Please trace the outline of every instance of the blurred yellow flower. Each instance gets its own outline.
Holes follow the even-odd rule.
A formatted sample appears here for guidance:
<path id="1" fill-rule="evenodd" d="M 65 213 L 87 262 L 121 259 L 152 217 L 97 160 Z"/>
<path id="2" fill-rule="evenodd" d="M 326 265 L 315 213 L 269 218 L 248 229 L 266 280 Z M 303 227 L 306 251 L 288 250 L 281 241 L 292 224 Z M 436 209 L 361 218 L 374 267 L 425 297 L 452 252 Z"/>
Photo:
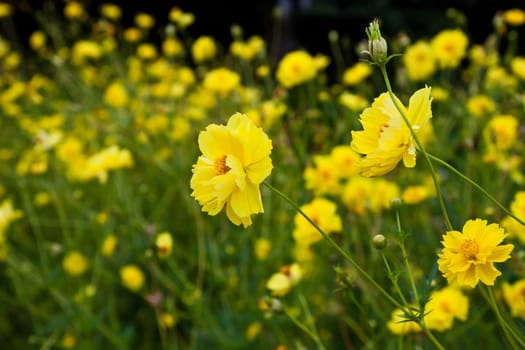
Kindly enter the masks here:
<path id="1" fill-rule="evenodd" d="M 479 95 L 474 95 L 468 98 L 466 105 L 468 111 L 474 116 L 479 118 L 487 115 L 495 110 L 495 104 L 493 100 L 489 96 L 481 94 L 477 94 Z"/>
<path id="2" fill-rule="evenodd" d="M 458 29 L 452 30 L 443 30 L 434 37 L 431 42 L 431 46 L 435 56 L 441 68 L 453 68 L 457 67 L 466 54 L 466 50 L 468 45 L 468 38 L 464 32 Z"/>
<path id="3" fill-rule="evenodd" d="M 272 275 L 266 283 L 266 287 L 273 295 L 278 296 L 283 296 L 289 293 L 292 287 L 298 283 L 301 279 L 303 274 L 302 268 L 296 263 L 295 263 L 281 267 L 280 271 Z"/>
<path id="4" fill-rule="evenodd" d="M 270 240 L 266 238 L 260 238 L 255 242 L 254 249 L 254 253 L 258 260 L 265 260 L 268 256 L 271 250 L 272 246 L 272 244 Z"/>
<path id="5" fill-rule="evenodd" d="M 388 93 L 383 93 L 374 100 L 371 107 L 365 109 L 359 118 L 364 130 L 360 131 L 352 131 L 352 138 L 351 147 L 356 152 L 364 155 L 359 165 L 361 174 L 368 177 L 384 175 L 395 168 L 401 159 L 406 167 L 414 167 L 416 163 L 416 145 L 408 128 Z M 431 87 L 426 87 L 415 92 L 411 97 L 407 108 L 395 97 L 397 104 L 404 113 L 415 134 L 423 134 L 432 116 L 431 103 Z"/>
<path id="6" fill-rule="evenodd" d="M 76 341 L 76 337 L 72 334 L 67 332 L 67 333 L 64 334 L 61 341 L 61 346 L 66 349 L 73 349 L 75 346 L 77 342 Z"/>
<path id="7" fill-rule="evenodd" d="M 399 309 L 395 309 L 391 315 L 391 319 L 387 323 L 387 327 L 393 334 L 400 335 L 404 335 L 410 333 L 416 333 L 422 331 L 421 327 L 417 323 L 413 321 L 409 321 L 409 320 L 405 315 L 403 311 Z"/>
<path id="8" fill-rule="evenodd" d="M 86 14 L 85 10 L 83 6 L 80 2 L 74 1 L 70 1 L 68 2 L 67 2 L 64 8 L 64 16 L 69 19 L 74 20 L 80 20 L 85 18 Z"/>
<path id="9" fill-rule="evenodd" d="M 266 45 L 264 41 L 261 37 L 257 36 L 253 36 L 246 42 L 238 41 L 234 41 L 230 46 L 230 51 L 233 55 L 245 60 L 250 61 L 258 55 L 263 55 Z"/>
<path id="10" fill-rule="evenodd" d="M 367 77 L 371 75 L 372 71 L 372 67 L 368 64 L 363 62 L 357 62 L 352 66 L 346 69 L 343 73 L 342 81 L 346 85 L 355 86 L 363 82 Z"/>
<path id="11" fill-rule="evenodd" d="M 504 282 L 502 286 L 503 298 L 510 309 L 512 317 L 519 317 L 525 320 L 525 278 L 521 278 L 523 279 L 518 280 L 511 284 Z"/>
<path id="12" fill-rule="evenodd" d="M 168 329 L 172 328 L 176 325 L 177 321 L 177 318 L 172 314 L 167 312 L 163 312 L 159 317 L 159 323 L 162 328 Z"/>
<path id="13" fill-rule="evenodd" d="M 335 145 L 330 152 L 330 158 L 337 168 L 338 173 L 340 178 L 348 178 L 356 174 L 358 170 L 358 164 L 361 157 L 348 145 Z"/>
<path id="14" fill-rule="evenodd" d="M 436 70 L 436 62 L 431 45 L 427 41 L 420 40 L 407 48 L 403 56 L 403 60 L 407 73 L 408 78 L 412 81 L 422 81 L 432 76 Z"/>
<path id="15" fill-rule="evenodd" d="M 319 197 L 314 199 L 310 202 L 301 206 L 300 209 L 322 230 L 327 234 L 338 232 L 342 231 L 342 221 L 337 212 L 337 205 L 333 202 L 324 198 Z M 292 235 L 297 245 L 310 245 L 322 239 L 323 237 L 316 228 L 299 213 L 296 213 L 294 220 L 294 229 Z"/>
<path id="16" fill-rule="evenodd" d="M 129 99 L 127 91 L 123 84 L 119 81 L 115 81 L 109 85 L 106 89 L 104 93 L 104 99 L 107 104 L 111 106 L 116 108 L 120 108 L 125 107 L 128 103 Z"/>
<path id="17" fill-rule="evenodd" d="M 112 234 L 106 236 L 102 243 L 101 249 L 102 255 L 107 257 L 112 256 L 115 250 L 118 241 L 116 236 Z"/>
<path id="18" fill-rule="evenodd" d="M 173 22 L 182 30 L 189 26 L 194 22 L 195 18 L 193 14 L 191 13 L 182 11 L 179 7 L 175 6 L 173 7 L 172 7 L 169 13 L 169 19 Z"/>
<path id="19" fill-rule="evenodd" d="M 209 36 L 200 36 L 193 44 L 191 48 L 193 58 L 194 58 L 195 62 L 200 63 L 214 58 L 217 52 L 217 48 L 215 42 L 213 38 Z"/>
<path id="20" fill-rule="evenodd" d="M 515 116 L 508 114 L 499 114 L 490 119 L 486 127 L 484 134 L 485 140 L 489 145 L 495 145 L 497 151 L 508 150 L 514 145 L 517 139 L 519 122 Z"/>
<path id="21" fill-rule="evenodd" d="M 316 63 L 312 56 L 305 51 L 297 50 L 288 53 L 279 61 L 276 74 L 277 80 L 283 87 L 288 88 L 294 87 L 314 78 L 317 73 Z"/>
<path id="22" fill-rule="evenodd" d="M 103 17 L 104 17 L 111 20 L 118 20 L 121 16 L 121 9 L 119 6 L 109 3 L 103 3 L 101 7 L 100 11 Z"/>
<path id="23" fill-rule="evenodd" d="M 123 285 L 127 288 L 135 292 L 139 291 L 143 287 L 145 280 L 144 274 L 141 269 L 137 266 L 133 264 L 129 264 L 122 267 L 119 271 L 120 278 Z"/>
<path id="24" fill-rule="evenodd" d="M 270 174 L 273 167 L 270 155 L 272 148 L 272 142 L 261 128 L 256 127 L 252 121 L 244 114 L 236 113 L 228 121 L 227 125 L 209 125 L 206 130 L 200 133 L 198 141 L 200 150 L 202 154 L 193 166 L 193 174 L 190 184 L 193 191 L 191 195 L 202 205 L 202 210 L 210 215 L 217 215 L 226 204 L 226 213 L 231 222 L 237 225 L 249 226 L 252 222 L 251 215 L 264 212 L 259 187 L 261 183 Z"/>
<path id="25" fill-rule="evenodd" d="M 135 42 L 139 41 L 142 37 L 142 33 L 138 28 L 134 27 L 130 27 L 130 28 L 125 29 L 123 34 L 125 41 L 130 42 Z"/>
<path id="26" fill-rule="evenodd" d="M 247 340 L 251 340 L 257 337 L 260 333 L 262 329 L 262 326 L 260 322 L 252 322 L 248 327 L 245 332 L 245 336 Z"/>
<path id="27" fill-rule="evenodd" d="M 239 74 L 233 71 L 226 68 L 218 68 L 208 72 L 204 78 L 203 84 L 205 88 L 218 94 L 223 97 L 230 95 L 233 90 L 239 86 L 240 82 L 240 78 Z"/>
<path id="28" fill-rule="evenodd" d="M 37 207 L 41 207 L 45 206 L 51 202 L 51 198 L 48 192 L 40 191 L 41 192 L 37 192 L 34 197 L 34 203 Z"/>
<path id="29" fill-rule="evenodd" d="M 140 12 L 135 15 L 134 19 L 135 25 L 139 28 L 144 29 L 148 29 L 152 28 L 155 23 L 155 18 L 149 14 L 142 12 Z"/>
<path id="30" fill-rule="evenodd" d="M 162 258 L 168 257 L 171 253 L 173 248 L 173 240 L 172 236 L 169 232 L 165 231 L 158 234 L 155 241 L 155 245 L 157 249 L 158 256 Z"/>
<path id="31" fill-rule="evenodd" d="M 520 26 L 524 24 L 525 22 L 525 11 L 521 9 L 517 8 L 512 8 L 514 9 L 509 9 L 503 12 L 503 18 L 507 24 L 511 25 L 512 26 Z"/>
<path id="32" fill-rule="evenodd" d="M 36 51 L 37 51 L 43 48 L 46 44 L 47 38 L 44 32 L 40 30 L 39 30 L 32 32 L 29 38 L 29 44 L 32 49 Z"/>
<path id="33" fill-rule="evenodd" d="M 499 245 L 507 235 L 501 227 L 497 224 L 491 224 L 487 225 L 487 220 L 476 219 L 474 220 L 468 220 L 463 227 L 463 231 L 448 231 L 443 237 L 442 243 L 444 247 L 439 255 L 438 265 L 440 270 L 449 283 L 458 283 L 459 286 L 468 286 L 473 288 L 477 285 L 479 281 L 487 285 L 492 286 L 497 276 L 502 274 L 495 268 L 494 263 L 507 261 L 510 257 L 510 254 L 514 247 L 513 244 Z"/>
<path id="34" fill-rule="evenodd" d="M 315 155 L 313 158 L 313 164 L 306 167 L 303 174 L 306 189 L 311 190 L 316 195 L 331 194 L 335 194 L 339 192 L 341 187 L 340 182 L 340 174 L 338 166 L 329 155 Z"/>
<path id="35" fill-rule="evenodd" d="M 184 48 L 182 44 L 178 39 L 174 38 L 166 38 L 162 43 L 162 51 L 165 56 L 170 57 L 176 57 L 181 56 L 184 52 Z"/>
<path id="36" fill-rule="evenodd" d="M 430 192 L 426 186 L 416 185 L 412 186 L 410 186 L 406 188 L 403 192 L 401 197 L 404 203 L 411 205 L 413 204 L 417 204 L 423 201 L 427 198 L 429 197 Z"/>
<path id="37" fill-rule="evenodd" d="M 95 60 L 101 57 L 103 53 L 102 49 L 98 43 L 94 41 L 84 40 L 80 40 L 75 43 L 72 48 L 72 62 L 77 65 L 80 65 L 86 62 L 86 60 Z"/>
<path id="38" fill-rule="evenodd" d="M 87 258 L 81 253 L 77 251 L 72 251 L 67 253 L 62 262 L 62 266 L 66 273 L 73 276 L 83 275 L 88 269 L 89 265 Z"/>
<path id="39" fill-rule="evenodd" d="M 436 330 L 441 332 L 452 328 L 455 317 L 456 318 L 464 322 L 467 318 L 469 306 L 469 299 L 462 293 L 460 289 L 454 286 L 449 286 L 431 293 L 430 299 L 425 306 L 425 311 L 424 322 L 427 327 L 432 330 Z"/>
<path id="40" fill-rule="evenodd" d="M 123 168 L 133 167 L 133 159 L 131 153 L 126 149 L 120 149 L 118 146 L 114 145 L 107 148 L 103 149 L 89 157 L 85 161 L 82 168 L 77 170 L 77 175 L 79 180 L 90 180 L 97 177 L 100 183 L 106 183 L 108 175 L 108 171 Z"/>
<path id="41" fill-rule="evenodd" d="M 151 60 L 156 59 L 158 55 L 156 47 L 152 44 L 148 43 L 143 43 L 139 45 L 138 46 L 136 52 L 138 57 L 145 60 Z"/>
<path id="42" fill-rule="evenodd" d="M 8 17 L 12 15 L 13 11 L 13 7 L 9 3 L 1 2 L 0 3 L 0 18 Z"/>
<path id="43" fill-rule="evenodd" d="M 510 66 L 512 71 L 516 76 L 522 80 L 525 80 L 525 57 L 521 56 L 515 56 L 517 57 L 513 57 L 510 63 Z"/>

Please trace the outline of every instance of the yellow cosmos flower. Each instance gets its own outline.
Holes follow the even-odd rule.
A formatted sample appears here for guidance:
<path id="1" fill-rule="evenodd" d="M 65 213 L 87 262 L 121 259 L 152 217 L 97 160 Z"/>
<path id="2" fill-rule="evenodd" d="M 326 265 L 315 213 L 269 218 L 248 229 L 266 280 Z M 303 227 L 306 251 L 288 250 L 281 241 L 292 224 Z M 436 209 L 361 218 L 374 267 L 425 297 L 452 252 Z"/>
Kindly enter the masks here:
<path id="1" fill-rule="evenodd" d="M 358 62 L 351 67 L 346 69 L 343 73 L 343 82 L 345 85 L 354 86 L 358 85 L 372 73 L 372 68 L 368 63 Z"/>
<path id="2" fill-rule="evenodd" d="M 412 81 L 421 81 L 429 78 L 436 70 L 436 64 L 434 54 L 431 46 L 428 42 L 420 40 L 407 48 L 405 53 L 403 56 L 403 61 L 407 71 L 408 78 Z"/>
<path id="3" fill-rule="evenodd" d="M 269 176 L 273 167 L 270 155 L 272 148 L 272 142 L 261 128 L 257 127 L 245 114 L 235 113 L 228 121 L 226 125 L 209 125 L 204 131 L 199 134 L 198 143 L 202 154 L 193 166 L 193 174 L 190 184 L 193 191 L 191 195 L 202 205 L 202 210 L 210 215 L 217 215 L 226 204 L 226 214 L 232 223 L 246 227 L 252 223 L 251 214 L 263 213 L 263 208 L 259 186 L 265 178 Z"/>
<path id="4" fill-rule="evenodd" d="M 468 220 L 463 227 L 463 232 L 455 231 L 448 231 L 443 237 L 442 243 L 444 247 L 439 256 L 438 264 L 440 270 L 449 283 L 457 282 L 461 286 L 468 286 L 473 288 L 477 285 L 479 281 L 487 285 L 493 285 L 497 276 L 502 274 L 494 267 L 494 263 L 499 262 L 504 262 L 510 258 L 510 254 L 514 247 L 512 244 L 503 245 L 499 245 L 506 236 L 504 230 L 497 224 L 487 224 L 487 220 L 476 219 L 474 220 Z"/>
<path id="5" fill-rule="evenodd" d="M 337 207 L 335 203 L 325 198 L 316 198 L 310 202 L 301 206 L 301 210 L 327 234 L 334 232 L 338 232 L 342 230 L 342 221 L 340 217 L 337 213 Z M 322 236 L 312 224 L 305 219 L 299 212 L 295 217 L 294 220 L 295 227 L 293 233 L 294 239 L 298 245 L 309 245 L 322 239 Z"/>
<path id="6" fill-rule="evenodd" d="M 457 30 L 444 30 L 437 34 L 432 40 L 431 45 L 438 62 L 441 68 L 453 68 L 457 67 L 466 54 L 466 49 L 468 45 L 468 38 L 464 32 Z"/>
<path id="7" fill-rule="evenodd" d="M 505 301 L 510 309 L 512 317 L 519 317 L 525 320 L 525 279 L 521 279 L 512 284 L 505 282 L 502 286 L 503 296 Z"/>
<path id="8" fill-rule="evenodd" d="M 352 138 L 351 147 L 355 152 L 365 155 L 361 158 L 359 172 L 364 176 L 368 177 L 384 175 L 395 168 L 399 161 L 403 160 L 404 165 L 410 168 L 415 166 L 416 160 L 416 146 L 411 134 L 402 117 L 388 93 L 384 93 L 375 99 L 371 107 L 365 109 L 359 118 L 364 130 L 360 131 L 352 131 Z M 411 97 L 407 108 L 395 97 L 397 102 L 416 134 L 424 133 L 424 129 L 432 116 L 431 105 L 431 87 L 426 87 L 415 92 Z"/>
<path id="9" fill-rule="evenodd" d="M 278 65 L 276 75 L 277 79 L 282 86 L 286 88 L 294 87 L 314 78 L 317 72 L 316 63 L 313 57 L 305 51 L 298 50 L 290 52 L 284 56 Z"/>
<path id="10" fill-rule="evenodd" d="M 524 24 L 525 22 L 525 13 L 522 9 L 514 8 L 512 9 L 506 10 L 503 14 L 503 18 L 507 24 L 508 24 L 512 26 L 520 26 Z"/>

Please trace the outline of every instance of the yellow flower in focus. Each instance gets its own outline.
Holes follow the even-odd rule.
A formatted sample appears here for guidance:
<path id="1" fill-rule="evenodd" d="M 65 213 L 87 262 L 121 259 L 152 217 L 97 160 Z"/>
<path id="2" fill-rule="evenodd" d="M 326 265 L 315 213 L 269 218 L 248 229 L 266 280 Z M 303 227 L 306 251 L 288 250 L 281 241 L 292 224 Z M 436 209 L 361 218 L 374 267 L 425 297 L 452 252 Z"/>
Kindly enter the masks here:
<path id="1" fill-rule="evenodd" d="M 214 58 L 216 54 L 217 50 L 216 44 L 212 37 L 208 36 L 200 36 L 193 44 L 191 49 L 193 58 L 194 58 L 195 62 L 200 63 Z"/>
<path id="2" fill-rule="evenodd" d="M 449 286 L 437 291 L 432 292 L 430 298 L 425 307 L 425 311 L 426 315 L 424 317 L 425 325 L 432 330 L 436 330 L 441 332 L 452 328 L 455 317 L 456 318 L 464 322 L 467 318 L 469 306 L 469 299 L 463 294 L 459 288 L 453 286 Z"/>
<path id="3" fill-rule="evenodd" d="M 164 258 L 170 255 L 172 251 L 173 247 L 173 240 L 172 235 L 168 232 L 164 231 L 166 232 L 159 233 L 156 238 L 155 243 L 159 257 Z"/>
<path id="4" fill-rule="evenodd" d="M 520 26 L 524 24 L 525 22 L 525 13 L 522 9 L 516 8 L 512 8 L 514 9 L 510 9 L 503 12 L 503 18 L 506 23 L 512 26 Z"/>
<path id="5" fill-rule="evenodd" d="M 479 118 L 487 115 L 495 110 L 495 104 L 493 100 L 486 95 L 480 94 L 479 95 L 475 95 L 469 98 L 466 103 L 467 109 L 474 116 Z"/>
<path id="6" fill-rule="evenodd" d="M 120 278 L 123 285 L 127 288 L 135 292 L 139 291 L 143 286 L 145 281 L 145 277 L 143 272 L 138 266 L 131 264 L 122 267 L 119 271 Z"/>
<path id="7" fill-rule="evenodd" d="M 372 67 L 368 64 L 363 62 L 357 62 L 352 66 L 344 71 L 342 79 L 344 84 L 351 86 L 355 86 L 363 82 L 367 77 L 371 75 L 372 71 Z"/>
<path id="8" fill-rule="evenodd" d="M 352 139 L 351 146 L 354 151 L 364 155 L 359 165 L 361 175 L 368 177 L 384 175 L 394 169 L 402 159 L 405 166 L 409 168 L 414 167 L 416 163 L 416 146 L 411 134 L 402 117 L 393 102 L 388 93 L 383 93 L 374 100 L 371 107 L 365 109 L 359 117 L 364 130 L 360 131 L 352 131 Z M 397 103 L 403 111 L 416 135 L 424 133 L 432 116 L 431 103 L 431 87 L 426 87 L 415 92 L 411 97 L 409 101 L 408 109 L 396 98 Z"/>
<path id="9" fill-rule="evenodd" d="M 391 319 L 387 323 L 387 327 L 393 334 L 400 335 L 404 335 L 410 333 L 416 333 L 422 331 L 421 327 L 417 323 L 413 321 L 409 321 L 409 320 L 405 315 L 403 311 L 399 309 L 395 309 L 391 315 Z"/>
<path id="10" fill-rule="evenodd" d="M 272 142 L 261 128 L 257 127 L 245 114 L 235 113 L 228 121 L 227 125 L 209 125 L 206 130 L 200 133 L 198 141 L 200 150 L 202 152 L 192 170 L 193 174 L 190 184 L 192 191 L 192 195 L 209 215 L 217 215 L 226 204 L 226 214 L 232 223 L 246 227 L 252 223 L 250 215 L 263 212 L 263 208 L 259 186 L 264 179 L 269 176 L 273 167 L 270 155 L 272 148 Z"/>
<path id="11" fill-rule="evenodd" d="M 360 112 L 364 109 L 369 105 L 369 101 L 364 97 L 362 95 L 350 93 L 345 91 L 339 96 L 338 101 L 340 104 L 351 110 L 355 112 Z"/>
<path id="12" fill-rule="evenodd" d="M 278 81 L 284 88 L 290 88 L 301 84 L 314 78 L 317 74 L 316 63 L 312 56 L 304 51 L 298 50 L 287 53 L 278 64 L 276 75 Z"/>
<path id="13" fill-rule="evenodd" d="M 101 7 L 100 11 L 103 17 L 104 17 L 111 20 L 118 20 L 121 16 L 121 9 L 119 6 L 109 3 L 103 3 Z"/>
<path id="14" fill-rule="evenodd" d="M 455 30 L 443 30 L 434 37 L 431 42 L 432 49 L 437 60 L 441 68 L 453 68 L 457 67 L 466 54 L 466 50 L 468 45 L 468 38 L 463 31 L 457 29 Z"/>
<path id="15" fill-rule="evenodd" d="M 308 203 L 301 206 L 300 209 L 322 230 L 327 234 L 342 231 L 342 221 L 337 212 L 337 205 L 333 202 L 324 198 L 316 198 Z M 295 241 L 298 245 L 309 245 L 322 239 L 323 237 L 311 223 L 304 218 L 301 214 L 297 213 L 294 219 L 294 229 L 292 234 Z"/>
<path id="16" fill-rule="evenodd" d="M 71 251 L 65 256 L 62 262 L 62 266 L 66 273 L 73 276 L 77 276 L 81 275 L 86 272 L 89 266 L 88 260 L 84 255 L 77 251 Z"/>
<path id="17" fill-rule="evenodd" d="M 138 13 L 134 18 L 135 25 L 139 28 L 144 29 L 149 29 L 153 27 L 155 23 L 155 18 L 149 14 L 142 12 Z"/>
<path id="18" fill-rule="evenodd" d="M 9 4 L 4 2 L 0 2 L 0 18 L 8 17 L 12 15 L 13 11 L 13 9 L 12 5 Z"/>
<path id="19" fill-rule="evenodd" d="M 116 236 L 112 234 L 108 235 L 108 237 L 107 235 L 102 244 L 101 250 L 103 255 L 107 257 L 112 256 L 115 250 L 118 241 Z"/>
<path id="20" fill-rule="evenodd" d="M 74 1 L 69 1 L 64 8 L 64 16 L 69 19 L 74 20 L 80 20 L 85 18 L 86 14 L 85 10 L 83 6 L 80 2 Z"/>
<path id="21" fill-rule="evenodd" d="M 292 287 L 298 283 L 301 279 L 303 274 L 301 267 L 296 263 L 295 263 L 281 267 L 279 272 L 272 275 L 266 284 L 266 288 L 269 289 L 272 295 L 279 296 L 283 296 L 289 293 Z"/>
<path id="22" fill-rule="evenodd" d="M 240 82 L 240 77 L 237 73 L 226 68 L 217 68 L 207 73 L 204 79 L 203 84 L 205 88 L 218 94 L 223 97 L 230 95 L 233 90 L 239 86 Z"/>
<path id="23" fill-rule="evenodd" d="M 525 279 L 521 279 L 511 284 L 507 283 L 509 282 L 504 282 L 502 286 L 503 298 L 510 309 L 512 317 L 519 317 L 525 320 Z"/>
<path id="24" fill-rule="evenodd" d="M 116 108 L 120 108 L 125 107 L 128 103 L 129 99 L 128 94 L 124 85 L 120 82 L 117 81 L 110 84 L 106 89 L 104 95 L 104 99 L 107 104 L 111 106 Z"/>
<path id="25" fill-rule="evenodd" d="M 436 60 L 431 46 L 427 41 L 420 40 L 407 48 L 405 53 L 403 56 L 403 62 L 407 71 L 408 78 L 412 81 L 421 81 L 430 78 L 436 70 Z"/>
<path id="26" fill-rule="evenodd" d="M 255 242 L 254 249 L 254 253 L 258 260 L 265 260 L 268 256 L 271 250 L 272 246 L 272 244 L 270 240 L 265 238 L 260 238 Z"/>
<path id="27" fill-rule="evenodd" d="M 522 80 L 525 80 L 525 57 L 519 56 L 515 57 L 513 57 L 510 63 L 510 66 L 512 71 L 516 76 Z"/>
<path id="28" fill-rule="evenodd" d="M 504 239 L 507 236 L 502 228 L 497 224 L 487 224 L 486 220 L 477 219 L 473 220 L 468 220 L 463 227 L 463 231 L 448 231 L 443 237 L 442 243 L 444 247 L 439 255 L 438 266 L 444 277 L 448 280 L 449 284 L 457 282 L 459 286 L 468 286 L 473 288 L 477 285 L 479 281 L 487 285 L 492 286 L 497 276 L 502 274 L 495 268 L 494 263 L 507 261 L 510 257 L 510 254 L 514 247 L 512 244 L 503 245 L 499 245 Z"/>

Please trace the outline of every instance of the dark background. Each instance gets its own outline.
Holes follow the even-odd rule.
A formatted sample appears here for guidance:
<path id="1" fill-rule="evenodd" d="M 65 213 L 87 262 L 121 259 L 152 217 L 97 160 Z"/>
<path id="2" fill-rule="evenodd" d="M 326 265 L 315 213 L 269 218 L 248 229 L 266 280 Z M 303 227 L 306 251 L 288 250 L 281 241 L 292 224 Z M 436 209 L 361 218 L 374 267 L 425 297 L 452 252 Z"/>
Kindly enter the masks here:
<path id="1" fill-rule="evenodd" d="M 168 22 L 168 12 L 175 5 L 187 12 L 195 13 L 196 22 L 188 29 L 193 37 L 203 34 L 211 35 L 225 45 L 229 45 L 231 41 L 230 27 L 233 22 L 244 28 L 245 38 L 257 33 L 271 43 L 274 37 L 275 24 L 273 10 L 276 4 L 281 4 L 283 11 L 282 27 L 280 44 L 276 51 L 276 58 L 292 48 L 302 47 L 313 53 L 321 52 L 330 55 L 328 36 L 329 30 L 337 30 L 341 37 L 347 37 L 353 45 L 365 38 L 364 28 L 375 17 L 381 18 L 383 35 L 392 36 L 401 31 L 405 32 L 412 38 L 429 38 L 441 30 L 455 26 L 455 22 L 446 14 L 448 8 L 455 8 L 465 15 L 466 21 L 465 29 L 473 42 L 482 43 L 493 29 L 492 21 L 496 12 L 515 7 L 525 8 L 525 0 L 447 0 L 439 1 L 417 0 L 369 0 L 365 1 L 339 0 L 223 0 L 164 0 L 87 0 L 81 1 L 93 15 L 98 15 L 99 5 L 105 2 L 120 5 L 123 10 L 123 22 L 126 27 L 132 25 L 134 15 L 140 11 L 154 15 L 160 29 Z M 60 0 L 8 0 L 17 10 L 13 18 L 18 38 L 25 42 L 35 27 L 33 17 L 34 9 L 41 9 L 48 5 L 61 9 L 65 2 Z"/>

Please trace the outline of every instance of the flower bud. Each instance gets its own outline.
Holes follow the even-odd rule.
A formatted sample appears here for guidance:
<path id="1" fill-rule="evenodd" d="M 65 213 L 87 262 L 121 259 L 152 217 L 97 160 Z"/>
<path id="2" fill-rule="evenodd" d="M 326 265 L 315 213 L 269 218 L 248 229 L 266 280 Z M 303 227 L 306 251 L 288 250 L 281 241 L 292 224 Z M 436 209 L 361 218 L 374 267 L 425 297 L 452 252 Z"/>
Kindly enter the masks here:
<path id="1" fill-rule="evenodd" d="M 382 36 L 379 27 L 379 21 L 376 19 L 374 19 L 365 30 L 368 37 L 368 51 L 364 51 L 364 53 L 368 54 L 374 63 L 383 63 L 387 59 L 387 55 L 388 47 L 386 40 Z"/>
<path id="2" fill-rule="evenodd" d="M 374 236 L 372 240 L 373 245 L 376 249 L 381 250 L 385 248 L 386 246 L 386 238 L 385 236 L 381 234 L 378 234 Z"/>

